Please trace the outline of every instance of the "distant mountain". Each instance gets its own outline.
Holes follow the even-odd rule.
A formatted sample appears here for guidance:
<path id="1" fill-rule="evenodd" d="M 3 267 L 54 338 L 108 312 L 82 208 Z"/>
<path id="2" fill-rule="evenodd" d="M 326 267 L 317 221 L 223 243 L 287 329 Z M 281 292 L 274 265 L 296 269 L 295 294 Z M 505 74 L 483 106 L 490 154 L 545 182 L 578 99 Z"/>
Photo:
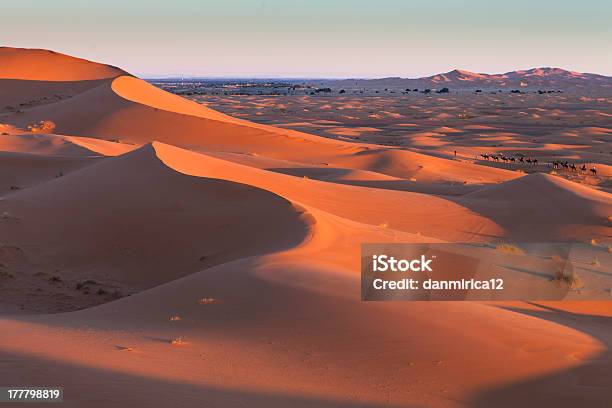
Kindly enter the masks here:
<path id="1" fill-rule="evenodd" d="M 354 79 L 319 81 L 328 86 L 363 87 L 384 87 L 420 89 L 426 88 L 439 89 L 446 87 L 450 89 L 512 89 L 535 90 L 561 90 L 582 89 L 612 91 L 612 77 L 602 75 L 569 71 L 558 68 L 543 67 L 526 70 L 513 71 L 502 74 L 485 74 L 456 69 L 450 72 L 414 79 L 395 77 L 376 79 Z"/>

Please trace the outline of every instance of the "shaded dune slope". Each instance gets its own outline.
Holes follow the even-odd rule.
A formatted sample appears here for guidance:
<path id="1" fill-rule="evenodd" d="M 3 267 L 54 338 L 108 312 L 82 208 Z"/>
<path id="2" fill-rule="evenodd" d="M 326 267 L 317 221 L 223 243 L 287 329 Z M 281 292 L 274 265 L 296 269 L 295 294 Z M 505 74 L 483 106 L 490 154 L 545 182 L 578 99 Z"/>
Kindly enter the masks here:
<path id="1" fill-rule="evenodd" d="M 148 145 L 116 158 L 111 158 L 63 177 L 11 195 L 0 203 L 2 210 L 14 215 L 17 222 L 5 223 L 0 240 L 22 248 L 32 263 L 57 269 L 68 280 L 79 276 L 126 283 L 135 288 L 149 287 L 233 259 L 293 246 L 302 241 L 309 231 L 302 211 L 280 197 L 253 187 L 226 181 L 189 177 L 176 172 L 159 161 L 152 147 Z"/>
<path id="2" fill-rule="evenodd" d="M 136 148 L 138 146 L 116 143 L 92 138 L 67 136 L 51 134 L 25 133 L 17 133 L 15 134 L 3 135 L 0 139 L 0 151 L 5 152 L 10 152 L 31 153 L 39 155 L 54 156 L 68 156 L 72 157 L 83 156 L 114 156 L 125 153 Z"/>
<path id="3" fill-rule="evenodd" d="M 96 87 L 108 81 L 107 79 L 88 80 L 78 81 L 57 81 L 35 80 L 26 80 L 6 79 L 0 77 L 0 114 L 5 114 L 12 113 L 16 111 L 23 111 L 38 106 L 57 102 L 77 95 L 85 91 Z"/>
<path id="4" fill-rule="evenodd" d="M 90 165 L 96 162 L 96 158 L 76 157 L 54 157 L 31 154 L 27 153 L 9 152 L 0 151 L 0 194 L 14 194 L 23 189 L 31 187 L 66 175 L 74 171 Z"/>

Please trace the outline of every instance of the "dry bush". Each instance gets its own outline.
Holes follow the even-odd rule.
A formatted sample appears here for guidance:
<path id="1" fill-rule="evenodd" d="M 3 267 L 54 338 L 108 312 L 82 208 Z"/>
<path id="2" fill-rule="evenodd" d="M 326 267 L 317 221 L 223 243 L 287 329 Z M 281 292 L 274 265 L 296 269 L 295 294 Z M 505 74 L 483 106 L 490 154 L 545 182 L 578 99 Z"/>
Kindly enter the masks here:
<path id="1" fill-rule="evenodd" d="M 573 289 L 577 289 L 583 287 L 582 283 L 580 279 L 574 270 L 570 267 L 569 269 L 559 268 L 556 270 L 554 280 L 560 284 L 564 284 L 568 287 Z"/>
<path id="2" fill-rule="evenodd" d="M 186 344 L 186 343 L 183 337 L 179 337 L 175 339 L 174 338 L 171 342 L 171 345 L 176 346 L 180 346 Z"/>
<path id="3" fill-rule="evenodd" d="M 27 127 L 30 132 L 37 133 L 52 133 L 56 127 L 55 123 L 51 121 L 46 120 L 44 121 L 40 121 L 40 122 L 36 124 L 30 125 Z"/>
<path id="4" fill-rule="evenodd" d="M 496 245 L 496 249 L 501 252 L 517 255 L 524 255 L 524 251 L 520 248 L 518 246 L 506 243 L 501 243 Z"/>
<path id="5" fill-rule="evenodd" d="M 198 303 L 201 304 L 205 305 L 208 304 L 213 304 L 217 303 L 217 300 L 213 298 L 206 297 L 198 300 Z"/>

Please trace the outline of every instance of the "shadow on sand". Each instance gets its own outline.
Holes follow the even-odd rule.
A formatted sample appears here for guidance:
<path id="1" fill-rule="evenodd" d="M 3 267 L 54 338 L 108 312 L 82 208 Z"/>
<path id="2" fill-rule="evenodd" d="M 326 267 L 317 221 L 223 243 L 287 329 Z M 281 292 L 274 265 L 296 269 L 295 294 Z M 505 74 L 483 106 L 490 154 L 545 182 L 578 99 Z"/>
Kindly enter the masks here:
<path id="1" fill-rule="evenodd" d="M 189 407 L 200 408 L 204 407 L 231 408 L 259 407 L 266 408 L 314 408 L 352 408 L 356 407 L 371 408 L 393 407 L 393 405 L 366 403 L 357 401 L 328 399 L 324 398 L 249 390 L 225 389 L 218 387 L 180 382 L 82 366 L 69 363 L 50 360 L 29 355 L 25 357 L 19 354 L 0 353 L 0 384 L 7 386 L 21 386 L 30 385 L 64 387 L 64 400 L 61 407 L 95 408 L 122 407 Z"/>
<path id="2" fill-rule="evenodd" d="M 581 365 L 567 370 L 539 377 L 488 391 L 476 397 L 470 405 L 476 408 L 512 408 L 521 407 L 545 408 L 549 407 L 556 408 L 574 407 L 593 408 L 608 408 L 612 407 L 612 323 L 612 317 L 591 315 L 569 312 L 540 304 L 531 303 L 541 310 L 529 310 L 507 307 L 506 309 L 554 322 L 564 326 L 573 328 L 589 335 L 601 342 L 606 348 L 605 352 L 590 359 L 582 361 Z"/>

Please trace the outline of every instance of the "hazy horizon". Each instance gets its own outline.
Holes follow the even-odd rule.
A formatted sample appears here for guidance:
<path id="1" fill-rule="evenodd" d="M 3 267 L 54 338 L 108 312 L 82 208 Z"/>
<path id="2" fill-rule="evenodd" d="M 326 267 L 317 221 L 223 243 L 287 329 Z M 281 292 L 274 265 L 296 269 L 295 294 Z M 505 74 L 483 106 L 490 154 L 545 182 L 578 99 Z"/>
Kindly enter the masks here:
<path id="1" fill-rule="evenodd" d="M 382 0 L 374 4 L 363 0 L 328 2 L 321 0 L 286 2 L 274 0 L 218 2 L 210 1 L 178 0 L 172 3 L 140 0 L 125 2 L 114 0 L 87 3 L 76 0 L 59 0 L 52 2 L 24 0 L 4 5 L 3 45 L 33 48 L 44 48 L 121 67 L 138 76 L 149 78 L 191 77 L 210 78 L 310 78 L 377 78 L 390 77 L 417 78 L 460 69 L 482 73 L 501 73 L 538 67 L 557 67 L 572 71 L 612 75 L 612 54 L 608 43 L 612 35 L 612 3 L 600 0 L 586 0 L 582 2 L 531 1 L 525 0 L 493 4 L 484 0 L 447 0 L 438 2 Z"/>
<path id="2" fill-rule="evenodd" d="M 394 75 L 382 77 L 358 77 L 354 76 L 322 77 L 304 77 L 286 76 L 278 75 L 260 76 L 244 74 L 243 75 L 223 76 L 190 75 L 186 76 L 176 75 L 140 76 L 142 79 L 153 80 L 157 79 L 162 80 L 177 79 L 194 80 L 198 79 L 207 80 L 250 80 L 314 80 L 360 80 L 379 79 L 396 78 L 416 80 L 436 75 L 449 73 L 455 69 L 449 71 L 432 73 L 419 77 L 409 77 L 398 75 Z M 576 71 L 560 67 L 532 67 L 523 69 L 514 69 L 509 71 L 497 72 L 469 71 L 478 74 L 500 75 L 516 71 L 535 69 L 544 69 L 548 68 L 557 69 L 562 69 L 568 71 Z M 583 74 L 590 74 L 606 76 L 612 76 L 596 72 L 579 72 Z M 468 71 L 460 68 L 454 68 L 457 70 Z"/>

